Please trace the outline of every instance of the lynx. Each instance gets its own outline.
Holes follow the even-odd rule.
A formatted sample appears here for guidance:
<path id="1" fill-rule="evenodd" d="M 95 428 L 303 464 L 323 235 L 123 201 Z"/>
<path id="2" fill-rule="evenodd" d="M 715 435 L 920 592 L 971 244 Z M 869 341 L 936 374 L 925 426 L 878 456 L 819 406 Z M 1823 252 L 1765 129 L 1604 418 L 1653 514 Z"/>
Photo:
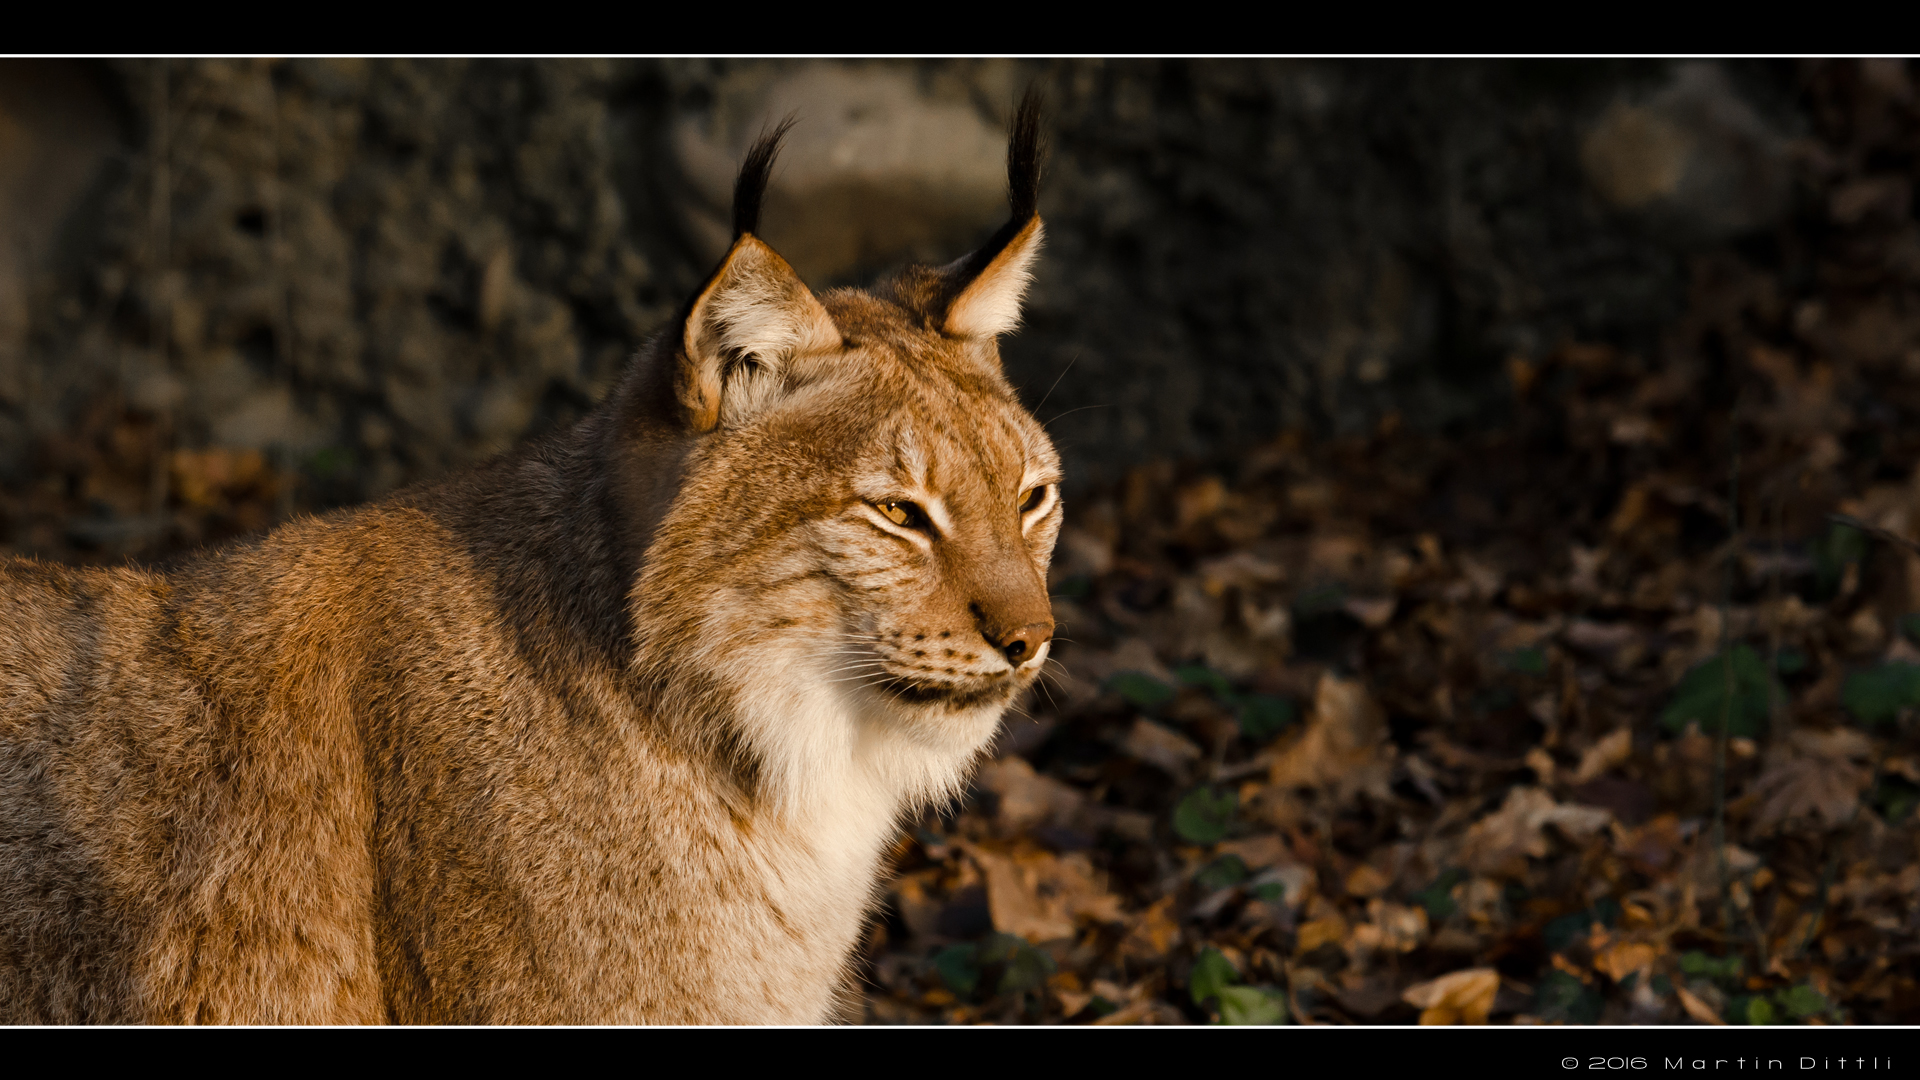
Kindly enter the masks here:
<path id="1" fill-rule="evenodd" d="M 1038 111 L 1031 95 L 1018 111 L 1008 151 L 1011 218 L 981 249 L 943 268 L 909 267 L 872 288 L 811 291 L 754 231 L 783 126 L 752 147 L 736 180 L 733 246 L 669 331 L 640 352 L 603 405 L 576 426 L 470 472 L 353 510 L 305 520 L 172 569 L 71 569 L 13 558 L 0 562 L 0 1022 L 283 1023 L 810 1023 L 831 1019 L 903 814 L 958 792 L 1007 708 L 1040 674 L 1054 630 L 1044 577 L 1061 518 L 1059 457 L 1002 374 L 996 337 L 1014 329 L 1038 247 Z"/>

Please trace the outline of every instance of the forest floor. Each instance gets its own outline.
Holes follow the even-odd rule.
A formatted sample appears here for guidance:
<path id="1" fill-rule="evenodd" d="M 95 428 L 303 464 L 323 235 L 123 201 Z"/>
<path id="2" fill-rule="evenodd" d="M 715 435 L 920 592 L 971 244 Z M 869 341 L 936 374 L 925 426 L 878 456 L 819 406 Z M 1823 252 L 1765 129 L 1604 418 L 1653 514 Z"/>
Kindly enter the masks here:
<path id="1" fill-rule="evenodd" d="M 1147 466 L 1115 490 L 1070 503 L 1052 578 L 1059 635 L 1045 687 L 1009 725 L 963 805 L 925 818 L 898 847 L 899 876 L 868 942 L 864 1020 L 882 1023 L 1524 1023 L 1873 1024 L 1920 1021 L 1920 367 L 1920 228 L 1914 220 L 1915 103 L 1876 104 L 1858 85 L 1814 85 L 1827 128 L 1803 146 L 1803 212 L 1776 240 L 1699 260 L 1686 312 L 1651 358 L 1586 343 L 1508 362 L 1512 412 L 1480 432 L 1425 434 L 1391 416 L 1367 436 L 1323 441 L 1289 434 L 1226 468 Z"/>
<path id="2" fill-rule="evenodd" d="M 900 847 L 900 876 L 872 937 L 868 1016 L 880 1022 L 1584 1022 L 1885 1022 L 1920 1019 L 1920 586 L 1920 428 L 1867 414 L 1920 404 L 1920 356 L 1908 356 L 1862 407 L 1845 404 L 1831 366 L 1750 341 L 1716 389 L 1601 348 L 1567 348 L 1538 370 L 1514 365 L 1517 430 L 1461 443 L 1384 428 L 1371 438 L 1312 445 L 1285 438 L 1245 461 L 1237 478 L 1143 468 L 1118 493 L 1071 508 L 1054 571 L 1058 664 L 1025 715 L 1013 719 L 964 807 L 925 820 Z M 1738 402 L 1739 478 L 1727 425 Z"/>
<path id="3" fill-rule="evenodd" d="M 1850 410 L 1808 388 L 1831 374 L 1779 354 L 1746 363 L 1753 377 L 1790 383 L 1713 396 L 1742 402 L 1740 523 L 1728 526 L 1734 473 L 1725 417 L 1684 414 L 1707 396 L 1604 349 L 1568 349 L 1539 371 L 1516 369 L 1516 406 L 1534 417 L 1523 432 L 1462 444 L 1387 430 L 1371 438 L 1315 445 L 1285 438 L 1247 461 L 1237 478 L 1141 469 L 1119 493 L 1071 508 L 1055 574 L 1058 664 L 1028 710 L 1009 724 L 964 806 L 926 818 L 898 849 L 900 875 L 871 937 L 867 1019 L 887 1023 L 1506 1022 L 1884 1023 L 1920 1019 L 1920 614 L 1920 518 L 1920 444 L 1884 430 L 1872 466 L 1840 448 L 1872 442 L 1839 422 Z M 1775 428 L 1805 416 L 1827 425 L 1789 436 Z"/>

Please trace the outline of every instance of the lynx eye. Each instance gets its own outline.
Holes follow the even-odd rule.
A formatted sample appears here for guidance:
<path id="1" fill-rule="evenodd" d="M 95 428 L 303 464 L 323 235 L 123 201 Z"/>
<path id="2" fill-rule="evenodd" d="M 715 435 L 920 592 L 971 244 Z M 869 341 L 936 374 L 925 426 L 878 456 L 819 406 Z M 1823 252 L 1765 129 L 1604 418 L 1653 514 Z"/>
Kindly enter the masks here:
<path id="1" fill-rule="evenodd" d="M 1044 501 L 1049 485 L 1040 485 L 1029 490 L 1022 496 L 1018 506 L 1018 511 L 1023 515 L 1037 508 Z"/>
<path id="2" fill-rule="evenodd" d="M 908 528 L 925 530 L 930 524 L 925 512 L 914 503 L 906 501 L 891 501 L 877 504 L 877 507 L 885 517 L 896 525 Z"/>

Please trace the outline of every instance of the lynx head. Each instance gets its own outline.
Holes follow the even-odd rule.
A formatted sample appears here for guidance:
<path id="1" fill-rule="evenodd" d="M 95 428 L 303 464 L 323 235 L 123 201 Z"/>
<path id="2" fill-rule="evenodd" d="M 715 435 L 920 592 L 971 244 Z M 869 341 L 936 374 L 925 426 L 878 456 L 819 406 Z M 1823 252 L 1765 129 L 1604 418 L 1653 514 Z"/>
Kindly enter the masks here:
<path id="1" fill-rule="evenodd" d="M 981 249 L 945 267 L 909 267 L 870 289 L 835 289 L 815 295 L 755 232 L 761 199 L 785 124 L 753 146 L 736 183 L 734 243 L 655 360 L 652 410 L 683 456 L 680 477 L 652 535 L 634 600 L 644 665 L 678 689 L 681 714 L 722 715 L 729 730 L 712 732 L 783 798 L 802 798 L 843 760 L 867 755 L 912 796 L 951 790 L 1008 705 L 1040 675 L 1054 627 L 1044 578 L 1061 519 L 1059 455 L 1003 376 L 996 338 L 1014 329 L 1043 228 L 1037 213 L 1038 101 L 1031 93 L 1020 107 L 1008 153 L 1012 217 Z"/>

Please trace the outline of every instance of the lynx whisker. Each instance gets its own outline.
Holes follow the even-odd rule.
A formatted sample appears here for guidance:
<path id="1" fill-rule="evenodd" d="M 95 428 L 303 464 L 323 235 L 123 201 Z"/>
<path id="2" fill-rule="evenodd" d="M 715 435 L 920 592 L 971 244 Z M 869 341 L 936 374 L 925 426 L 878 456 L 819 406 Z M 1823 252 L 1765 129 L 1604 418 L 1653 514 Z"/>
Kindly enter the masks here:
<path id="1" fill-rule="evenodd" d="M 1063 411 L 1042 423 L 1042 428 L 1050 428 L 1052 424 L 1062 418 L 1080 412 L 1094 409 L 1115 407 L 1113 403 L 1098 403 L 1086 405 Z"/>

